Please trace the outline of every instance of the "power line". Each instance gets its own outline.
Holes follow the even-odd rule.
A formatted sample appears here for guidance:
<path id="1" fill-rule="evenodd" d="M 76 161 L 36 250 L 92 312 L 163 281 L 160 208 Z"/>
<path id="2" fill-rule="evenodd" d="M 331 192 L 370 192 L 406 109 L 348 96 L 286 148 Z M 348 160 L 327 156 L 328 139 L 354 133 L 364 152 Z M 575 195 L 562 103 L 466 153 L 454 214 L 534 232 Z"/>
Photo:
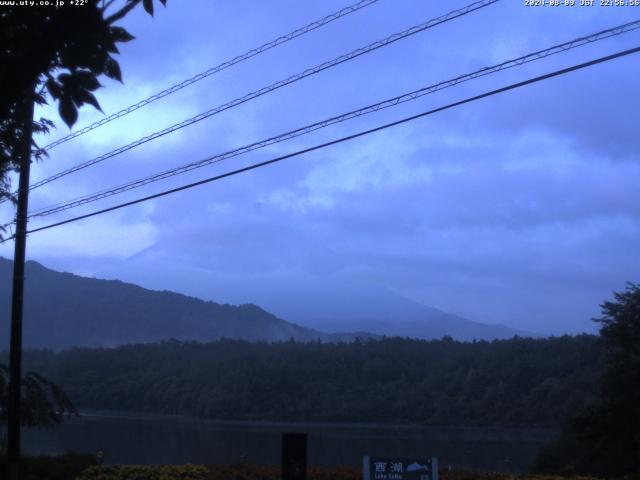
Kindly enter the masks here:
<path id="1" fill-rule="evenodd" d="M 144 202 L 157 198 L 188 189 L 279 162 L 283 160 L 301 155 L 358 138 L 446 110 L 538 82 L 609 61 L 622 57 L 640 52 L 640 46 L 613 54 L 535 77 L 478 95 L 389 123 L 383 125 L 288 154 L 266 161 L 254 164 L 205 179 L 117 205 L 30 230 L 26 233 L 34 233 L 70 223 Z M 9 237 L 0 243 L 10 240 L 14 237 Z"/>
<path id="2" fill-rule="evenodd" d="M 362 0 L 353 4 L 282 36 L 246 52 L 183 81 L 167 88 L 151 96 L 72 133 L 46 145 L 43 149 L 48 150 L 128 114 L 210 76 L 292 40 L 328 24 L 345 16 L 369 6 L 380 0 Z"/>
<path id="3" fill-rule="evenodd" d="M 278 89 L 358 57 L 389 45 L 395 42 L 436 26 L 442 24 L 498 2 L 499 0 L 480 0 L 466 6 L 420 24 L 398 33 L 393 34 L 382 40 L 377 41 L 331 60 L 252 92 L 159 131 L 139 139 L 86 162 L 82 163 L 35 183 L 31 186 L 32 190 L 58 179 L 125 152 L 150 141 L 158 138 L 242 104 Z"/>
<path id="4" fill-rule="evenodd" d="M 322 128 L 414 100 L 426 95 L 481 77 L 538 60 L 585 45 L 640 28 L 640 20 L 637 20 L 585 36 L 488 67 L 398 96 L 284 133 L 201 160 L 190 163 L 108 189 L 39 209 L 32 213 L 29 218 L 46 216 L 96 201 L 130 190 L 234 157 L 318 130 Z"/>

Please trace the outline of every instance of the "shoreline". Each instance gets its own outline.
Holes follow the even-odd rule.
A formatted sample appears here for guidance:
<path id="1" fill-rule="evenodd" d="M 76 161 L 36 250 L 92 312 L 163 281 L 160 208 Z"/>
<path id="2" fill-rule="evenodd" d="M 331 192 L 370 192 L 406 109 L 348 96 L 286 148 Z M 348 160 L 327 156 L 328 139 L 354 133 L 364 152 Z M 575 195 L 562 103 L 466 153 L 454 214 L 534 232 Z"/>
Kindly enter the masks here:
<path id="1" fill-rule="evenodd" d="M 154 421 L 165 420 L 176 423 L 199 424 L 207 424 L 213 426 L 225 426 L 238 427 L 245 426 L 271 428 L 280 427 L 322 429 L 353 429 L 423 431 L 428 430 L 470 431 L 495 432 L 528 432 L 526 433 L 538 432 L 542 434 L 559 433 L 562 428 L 549 426 L 511 426 L 489 425 L 451 425 L 417 424 L 379 423 L 292 421 L 264 420 L 258 420 L 216 419 L 179 414 L 123 411 L 85 408 L 78 408 L 79 417 L 70 417 L 70 419 L 120 420 L 127 421 Z"/>

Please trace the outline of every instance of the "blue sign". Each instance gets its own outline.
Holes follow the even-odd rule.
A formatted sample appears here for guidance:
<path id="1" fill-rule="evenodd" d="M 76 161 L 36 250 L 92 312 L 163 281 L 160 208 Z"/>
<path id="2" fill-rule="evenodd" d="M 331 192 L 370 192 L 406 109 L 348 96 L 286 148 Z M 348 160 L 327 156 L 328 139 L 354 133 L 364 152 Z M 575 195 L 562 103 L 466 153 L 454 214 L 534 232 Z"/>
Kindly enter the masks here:
<path id="1" fill-rule="evenodd" d="M 363 480 L 438 480 L 438 467 L 437 458 L 382 458 L 365 456 L 363 459 Z"/>

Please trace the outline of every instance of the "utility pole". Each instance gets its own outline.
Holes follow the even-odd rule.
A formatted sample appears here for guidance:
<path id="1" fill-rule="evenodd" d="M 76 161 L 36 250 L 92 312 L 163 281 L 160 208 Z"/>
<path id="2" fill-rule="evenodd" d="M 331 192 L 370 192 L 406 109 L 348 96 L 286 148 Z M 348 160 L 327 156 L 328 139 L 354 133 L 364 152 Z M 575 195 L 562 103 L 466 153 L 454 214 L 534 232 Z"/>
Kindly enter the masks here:
<path id="1" fill-rule="evenodd" d="M 22 107 L 18 113 L 21 117 L 22 125 L 22 147 L 19 153 L 19 181 L 15 241 L 11 319 L 10 352 L 10 373 L 8 411 L 8 441 L 7 446 L 8 468 L 8 480 L 19 480 L 20 474 L 20 427 L 22 360 L 22 329 L 25 262 L 29 184 L 31 157 L 32 135 L 34 104 L 34 86 L 30 86 L 25 92 Z"/>

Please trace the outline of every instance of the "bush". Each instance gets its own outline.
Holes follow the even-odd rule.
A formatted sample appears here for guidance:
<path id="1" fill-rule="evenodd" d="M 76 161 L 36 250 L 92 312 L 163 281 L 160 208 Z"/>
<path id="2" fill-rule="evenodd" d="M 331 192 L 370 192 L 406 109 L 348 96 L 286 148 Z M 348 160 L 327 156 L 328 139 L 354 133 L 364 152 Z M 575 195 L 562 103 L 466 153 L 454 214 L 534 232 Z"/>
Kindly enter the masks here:
<path id="1" fill-rule="evenodd" d="M 73 480 L 84 471 L 97 463 L 95 457 L 90 454 L 70 453 L 58 456 L 50 456 L 24 457 L 22 464 L 22 473 L 21 478 L 28 480 Z M 7 474 L 7 467 L 6 458 L 0 459 L 0 478 L 6 478 Z"/>
<path id="2" fill-rule="evenodd" d="M 208 469 L 202 466 L 188 465 L 163 465 L 159 466 L 149 465 L 104 466 L 92 466 L 82 473 L 76 480 L 207 480 L 209 473 Z"/>
<path id="3" fill-rule="evenodd" d="M 239 465 L 210 465 L 206 467 L 189 465 L 183 466 L 150 466 L 92 467 L 76 480 L 208 480 L 281 480 L 281 466 L 273 465 L 261 465 L 241 464 Z M 557 476 L 532 475 L 518 476 L 493 472 L 481 472 L 454 470 L 454 471 L 440 471 L 440 480 L 565 480 Z M 362 469 L 358 467 L 321 467 L 313 466 L 308 469 L 307 479 L 312 480 L 362 480 Z M 595 480 L 587 477 L 576 477 L 572 480 Z"/>
<path id="4" fill-rule="evenodd" d="M 210 473 L 206 480 L 281 480 L 281 467 L 274 465 L 211 465 L 209 467 Z M 308 468 L 308 473 L 307 478 L 310 480 L 362 480 L 362 472 L 360 468 L 346 467 L 333 467 L 329 468 L 312 466 Z"/>

